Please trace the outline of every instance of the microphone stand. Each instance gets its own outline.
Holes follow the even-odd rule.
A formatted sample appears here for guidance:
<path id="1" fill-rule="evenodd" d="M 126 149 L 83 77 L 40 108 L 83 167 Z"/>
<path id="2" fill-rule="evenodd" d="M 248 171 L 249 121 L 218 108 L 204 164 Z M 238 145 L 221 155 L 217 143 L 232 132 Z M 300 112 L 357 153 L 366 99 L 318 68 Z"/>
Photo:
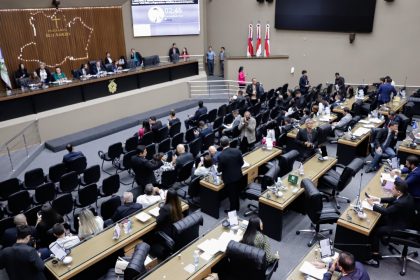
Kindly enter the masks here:
<path id="1" fill-rule="evenodd" d="M 361 189 L 362 185 L 363 171 L 363 166 L 362 169 L 360 176 L 359 188 L 357 198 L 356 204 L 354 206 L 354 210 L 358 213 L 363 213 L 363 209 L 361 199 Z"/>

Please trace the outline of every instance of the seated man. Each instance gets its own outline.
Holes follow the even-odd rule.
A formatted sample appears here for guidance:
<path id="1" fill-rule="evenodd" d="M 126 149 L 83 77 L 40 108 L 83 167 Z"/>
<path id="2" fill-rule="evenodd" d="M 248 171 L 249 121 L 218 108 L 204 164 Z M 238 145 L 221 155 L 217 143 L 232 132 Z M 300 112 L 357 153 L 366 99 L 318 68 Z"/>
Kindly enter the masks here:
<path id="1" fill-rule="evenodd" d="M 197 123 L 200 116 L 207 113 L 207 108 L 203 105 L 203 101 L 201 99 L 198 103 L 198 108 L 195 113 L 194 116 L 189 116 L 188 114 L 188 117 L 184 122 L 187 130 L 191 126 L 195 126 Z"/>
<path id="2" fill-rule="evenodd" d="M 218 164 L 218 157 L 220 156 L 221 152 L 222 151 L 218 151 L 215 146 L 209 146 L 208 151 L 210 155 L 212 158 L 213 164 Z"/>
<path id="3" fill-rule="evenodd" d="M 379 163 L 382 158 L 392 158 L 396 156 L 394 148 L 397 142 L 398 128 L 398 123 L 394 122 L 391 122 L 388 128 L 383 128 L 378 131 L 375 139 L 374 148 L 375 150 L 373 159 L 370 165 L 366 168 L 365 172 L 367 173 L 375 171 L 379 168 Z"/>
<path id="4" fill-rule="evenodd" d="M 122 205 L 117 208 L 114 214 L 111 219 L 112 219 L 114 223 L 136 212 L 137 211 L 142 209 L 142 205 L 137 203 L 133 203 L 133 193 L 129 192 L 124 192 L 123 194 L 123 198 Z"/>
<path id="5" fill-rule="evenodd" d="M 313 129 L 314 123 L 315 122 L 311 119 L 307 119 L 305 122 L 306 128 L 301 128 L 297 134 L 295 141 L 300 148 L 299 149 L 300 154 L 299 161 L 303 162 L 314 154 L 315 154 L 315 149 L 318 148 L 318 134 L 317 129 Z"/>
<path id="6" fill-rule="evenodd" d="M 175 169 L 178 173 L 179 171 L 183 165 L 185 165 L 187 162 L 194 161 L 194 155 L 193 157 L 192 153 L 188 152 L 185 151 L 185 146 L 182 144 L 178 144 L 178 146 L 176 148 L 176 152 L 177 156 L 172 157 L 175 161 Z"/>
<path id="7" fill-rule="evenodd" d="M 166 192 L 165 191 L 153 186 L 152 184 L 147 184 L 145 188 L 145 192 L 144 194 L 137 197 L 136 202 L 137 204 L 141 204 L 143 208 L 146 208 L 151 205 L 159 201 L 164 200 L 166 196 Z"/>
<path id="8" fill-rule="evenodd" d="M 405 229 L 410 228 L 414 214 L 414 201 L 412 196 L 408 192 L 407 183 L 399 178 L 396 178 L 394 185 L 391 191 L 393 197 L 381 198 L 368 198 L 367 200 L 369 204 L 373 205 L 373 210 L 382 214 L 381 218 L 372 235 L 372 259 L 368 261 L 368 264 L 378 267 L 380 256 L 379 247 L 381 238 L 386 235 L 397 229 Z M 377 202 L 382 203 L 388 203 L 387 207 L 378 206 Z"/>
<path id="9" fill-rule="evenodd" d="M 157 132 L 159 129 L 163 127 L 163 126 L 160 120 L 156 120 L 158 119 L 154 116 L 151 116 L 149 119 L 149 121 L 150 127 L 153 132 Z"/>
<path id="10" fill-rule="evenodd" d="M 28 226 L 26 216 L 23 214 L 19 214 L 14 217 L 13 221 L 16 226 L 16 227 L 6 229 L 3 234 L 2 242 L 3 248 L 11 246 L 16 242 L 17 234 L 17 228 L 20 226 Z M 31 226 L 29 226 L 32 232 L 31 236 L 35 237 L 36 236 L 36 232 L 35 227 Z"/>
<path id="11" fill-rule="evenodd" d="M 386 127 L 392 122 L 397 122 L 398 124 L 398 126 L 401 122 L 402 121 L 401 118 L 398 113 L 392 110 L 389 113 L 389 115 L 386 120 L 384 126 L 385 127 Z"/>
<path id="12" fill-rule="evenodd" d="M 178 117 L 177 118 L 175 110 L 171 110 L 169 114 L 168 122 L 168 126 L 169 128 L 177 123 L 181 122 L 180 121 Z"/>
<path id="13" fill-rule="evenodd" d="M 91 74 L 94 75 L 100 75 L 105 72 L 106 72 L 106 70 L 104 66 L 102 65 L 101 61 L 97 61 L 95 65 L 91 68 Z"/>
<path id="14" fill-rule="evenodd" d="M 234 119 L 232 123 L 225 126 L 226 128 L 225 127 L 222 131 L 222 133 L 226 135 L 230 135 L 232 132 L 233 128 L 239 125 L 241 121 L 241 115 L 239 113 L 239 109 L 238 111 L 237 109 L 232 111 L 232 116 L 233 114 Z"/>
<path id="15" fill-rule="evenodd" d="M 345 107 L 343 110 L 343 117 L 341 118 L 339 122 L 336 122 L 332 123 L 332 130 L 334 134 L 335 138 L 333 141 L 336 143 L 337 139 L 343 135 L 344 133 L 344 129 L 352 119 L 352 116 L 348 107 Z"/>
<path id="16" fill-rule="evenodd" d="M 209 125 L 203 121 L 199 121 L 198 125 L 197 130 L 194 131 L 194 134 L 196 138 L 201 138 L 201 140 L 204 140 L 204 137 L 212 133 L 213 131 L 211 125 Z"/>
<path id="17" fill-rule="evenodd" d="M 132 169 L 135 174 L 135 178 L 137 183 L 142 190 L 145 186 L 150 183 L 156 183 L 156 179 L 153 171 L 159 168 L 163 163 L 162 161 L 153 160 L 149 160 L 146 158 L 147 154 L 147 150 L 145 146 L 139 145 L 137 148 L 137 154 L 131 158 Z M 143 192 L 141 189 L 141 193 Z"/>
<path id="18" fill-rule="evenodd" d="M 63 163 L 67 164 L 81 157 L 85 157 L 83 153 L 79 151 L 74 151 L 74 146 L 73 148 L 72 144 L 67 144 L 66 149 L 69 152 L 63 156 Z"/>
<path id="19" fill-rule="evenodd" d="M 408 193 L 409 193 L 414 197 L 420 197 L 420 168 L 418 168 L 420 162 L 418 157 L 414 155 L 411 155 L 407 157 L 405 166 L 402 170 L 403 175 L 404 174 L 408 174 L 406 178 L 405 179 L 406 184 L 407 182 L 408 189 Z"/>
<path id="20" fill-rule="evenodd" d="M 76 235 L 74 236 L 70 234 L 71 235 L 66 235 L 65 230 L 63 224 L 57 223 L 52 227 L 53 234 L 57 239 L 57 240 L 49 245 L 49 249 L 50 248 L 56 243 L 58 243 L 61 247 L 65 249 L 69 249 L 77 245 L 80 241 L 79 237 Z"/>

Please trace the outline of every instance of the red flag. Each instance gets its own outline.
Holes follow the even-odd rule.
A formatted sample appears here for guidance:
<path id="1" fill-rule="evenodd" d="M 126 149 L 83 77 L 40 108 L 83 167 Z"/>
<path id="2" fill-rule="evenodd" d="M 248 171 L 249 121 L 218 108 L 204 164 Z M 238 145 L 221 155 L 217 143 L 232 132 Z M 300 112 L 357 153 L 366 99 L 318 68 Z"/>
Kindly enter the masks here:
<path id="1" fill-rule="evenodd" d="M 247 51 L 247 57 L 252 57 L 254 54 L 253 43 L 252 45 L 253 39 L 253 25 L 251 24 L 249 24 L 248 40 Z"/>
<path id="2" fill-rule="evenodd" d="M 264 55 L 265 57 L 269 57 L 270 55 L 270 50 L 269 33 L 270 25 L 268 24 L 266 24 L 265 39 L 265 44 L 264 48 L 265 50 Z"/>
<path id="3" fill-rule="evenodd" d="M 259 23 L 256 25 L 257 29 L 257 34 L 256 49 L 255 47 L 256 51 L 256 56 L 259 57 L 260 57 L 262 53 L 261 38 L 261 26 Z"/>

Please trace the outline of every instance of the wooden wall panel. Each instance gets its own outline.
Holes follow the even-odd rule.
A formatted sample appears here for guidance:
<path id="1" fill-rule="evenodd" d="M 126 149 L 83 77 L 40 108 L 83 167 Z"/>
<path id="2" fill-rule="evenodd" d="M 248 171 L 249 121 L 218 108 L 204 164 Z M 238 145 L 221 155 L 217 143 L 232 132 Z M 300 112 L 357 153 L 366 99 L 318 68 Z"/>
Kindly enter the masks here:
<path id="1" fill-rule="evenodd" d="M 114 60 L 125 54 L 125 45 L 121 6 L 116 7 L 95 7 L 48 9 L 22 9 L 0 10 L 0 44 L 12 82 L 14 73 L 19 63 L 24 63 L 27 68 L 32 71 L 38 68 L 39 61 L 45 62 L 53 72 L 55 66 L 60 66 L 67 76 L 71 78 L 71 69 L 79 68 L 81 64 L 91 60 L 104 59 L 106 51 L 110 52 Z"/>

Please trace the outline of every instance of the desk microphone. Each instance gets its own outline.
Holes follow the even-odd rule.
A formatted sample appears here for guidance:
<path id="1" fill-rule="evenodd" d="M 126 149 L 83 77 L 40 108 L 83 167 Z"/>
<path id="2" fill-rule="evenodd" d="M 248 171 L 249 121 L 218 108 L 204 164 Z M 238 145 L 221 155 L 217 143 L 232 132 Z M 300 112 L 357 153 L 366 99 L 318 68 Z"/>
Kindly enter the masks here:
<path id="1" fill-rule="evenodd" d="M 363 213 L 363 209 L 361 199 L 361 190 L 363 174 L 363 168 L 361 171 L 359 186 L 359 190 L 358 192 L 356 204 L 354 206 L 354 210 L 358 213 Z"/>

